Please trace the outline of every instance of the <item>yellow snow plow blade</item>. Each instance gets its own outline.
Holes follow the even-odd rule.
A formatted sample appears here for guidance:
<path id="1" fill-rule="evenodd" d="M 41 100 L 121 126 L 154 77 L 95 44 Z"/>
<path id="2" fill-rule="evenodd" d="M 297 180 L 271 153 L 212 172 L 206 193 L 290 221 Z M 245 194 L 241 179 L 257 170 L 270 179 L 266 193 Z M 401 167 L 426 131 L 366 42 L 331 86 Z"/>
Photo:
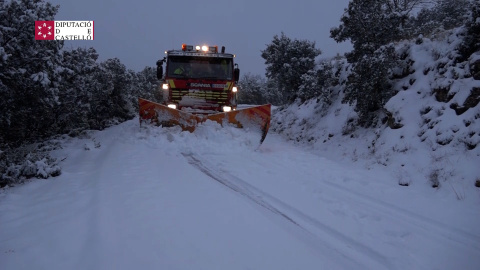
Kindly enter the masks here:
<path id="1" fill-rule="evenodd" d="M 270 126 L 271 112 L 271 104 L 256 106 L 227 112 L 223 112 L 207 115 L 201 115 L 193 114 L 170 108 L 164 105 L 150 101 L 145 99 L 139 98 L 139 103 L 140 121 L 147 121 L 164 126 L 181 126 L 183 130 L 193 132 L 198 124 L 209 120 L 217 122 L 222 125 L 228 123 L 240 128 L 251 128 L 261 130 L 261 138 L 260 142 L 263 142 Z"/>

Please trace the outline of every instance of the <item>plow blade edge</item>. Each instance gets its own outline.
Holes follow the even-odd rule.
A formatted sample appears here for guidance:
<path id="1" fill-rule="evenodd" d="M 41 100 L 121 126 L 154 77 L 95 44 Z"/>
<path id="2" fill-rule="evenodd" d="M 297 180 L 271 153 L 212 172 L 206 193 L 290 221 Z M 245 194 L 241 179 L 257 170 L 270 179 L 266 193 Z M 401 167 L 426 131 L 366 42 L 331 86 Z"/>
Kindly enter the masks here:
<path id="1" fill-rule="evenodd" d="M 223 112 L 206 115 L 201 115 L 193 114 L 170 108 L 164 105 L 144 99 L 139 98 L 139 103 L 140 121 L 147 121 L 164 126 L 179 126 L 185 131 L 193 132 L 198 124 L 209 120 L 214 121 L 222 125 L 228 123 L 240 128 L 257 129 L 261 132 L 261 138 L 260 142 L 263 142 L 268 132 L 270 126 L 271 112 L 271 105 L 269 104 L 245 108 L 227 112 Z"/>

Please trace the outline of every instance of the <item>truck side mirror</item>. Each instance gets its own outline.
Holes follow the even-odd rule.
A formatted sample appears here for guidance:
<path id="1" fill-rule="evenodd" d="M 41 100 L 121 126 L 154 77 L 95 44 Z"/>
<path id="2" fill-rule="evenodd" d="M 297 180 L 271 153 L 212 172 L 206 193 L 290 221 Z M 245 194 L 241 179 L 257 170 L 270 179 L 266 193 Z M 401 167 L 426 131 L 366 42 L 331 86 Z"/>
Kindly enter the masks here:
<path id="1" fill-rule="evenodd" d="M 234 73 L 234 80 L 237 82 L 239 80 L 240 76 L 240 71 L 237 64 L 235 64 Z"/>
<path id="2" fill-rule="evenodd" d="M 156 64 L 157 66 L 157 79 L 161 80 L 163 77 L 163 62 L 164 61 L 160 60 L 159 61 L 158 60 Z"/>
<path id="3" fill-rule="evenodd" d="M 157 66 L 157 79 L 161 80 L 163 76 L 163 66 Z"/>

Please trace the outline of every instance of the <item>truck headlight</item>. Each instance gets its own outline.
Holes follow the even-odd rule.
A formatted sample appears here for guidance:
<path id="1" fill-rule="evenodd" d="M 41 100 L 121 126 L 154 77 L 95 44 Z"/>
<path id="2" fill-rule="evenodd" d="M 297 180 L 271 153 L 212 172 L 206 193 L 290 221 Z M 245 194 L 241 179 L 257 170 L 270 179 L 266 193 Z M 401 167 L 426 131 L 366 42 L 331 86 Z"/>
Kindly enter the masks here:
<path id="1" fill-rule="evenodd" d="M 176 104 L 168 104 L 167 106 L 172 109 L 176 109 L 177 108 Z"/>
<path id="2" fill-rule="evenodd" d="M 234 93 L 238 91 L 238 89 L 235 85 L 232 89 L 232 93 L 233 91 Z"/>
<path id="3" fill-rule="evenodd" d="M 224 106 L 223 109 L 224 112 L 229 112 L 233 109 L 229 106 Z"/>
<path id="4" fill-rule="evenodd" d="M 168 90 L 169 89 L 169 85 L 167 84 L 162 84 L 162 89 L 164 90 Z"/>

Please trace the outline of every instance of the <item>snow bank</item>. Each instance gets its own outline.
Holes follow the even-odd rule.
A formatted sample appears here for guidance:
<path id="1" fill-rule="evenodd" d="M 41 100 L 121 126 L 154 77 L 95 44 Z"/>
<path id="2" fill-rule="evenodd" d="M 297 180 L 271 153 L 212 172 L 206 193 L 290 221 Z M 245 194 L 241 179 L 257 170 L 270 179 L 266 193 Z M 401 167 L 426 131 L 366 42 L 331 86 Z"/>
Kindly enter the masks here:
<path id="1" fill-rule="evenodd" d="M 159 128 L 154 126 L 148 125 L 143 125 L 144 133 L 137 133 L 142 136 L 152 144 L 159 145 L 168 152 L 180 152 L 186 154 L 194 152 L 209 153 L 225 153 L 251 151 L 259 147 L 260 144 L 261 132 L 256 130 L 251 130 L 239 129 L 235 127 L 227 125 L 222 126 L 216 122 L 208 120 L 207 122 L 202 123 L 197 126 L 194 132 L 182 132 L 180 127 Z"/>
<path id="2" fill-rule="evenodd" d="M 75 138 L 64 137 L 60 147 L 51 153 L 62 164 L 62 175 L 47 181 L 36 181 L 0 192 L 0 260 L 4 269 L 316 269 L 477 269 L 479 264 L 480 238 L 478 234 L 480 197 L 457 204 L 454 198 L 445 199 L 436 195 L 436 189 L 412 190 L 395 185 L 385 167 L 368 170 L 315 155 L 286 141 L 277 134 L 270 133 L 263 144 L 258 148 L 259 137 L 242 129 L 223 127 L 213 122 L 203 123 L 194 133 L 182 132 L 178 127 L 162 128 L 148 125 L 140 127 L 137 118 L 100 131 L 88 131 Z M 339 156 L 342 152 L 332 147 L 330 156 Z"/>
<path id="3" fill-rule="evenodd" d="M 461 41 L 460 37 L 461 29 L 451 30 L 442 40 L 434 40 L 423 38 L 415 43 L 405 42 L 397 45 L 397 50 L 406 52 L 408 56 L 406 60 L 411 63 L 410 69 L 414 72 L 396 82 L 395 87 L 399 92 L 386 103 L 385 109 L 390 112 L 400 128 L 392 129 L 385 124 L 375 129 L 364 129 L 353 126 L 356 114 L 352 107 L 340 102 L 343 96 L 341 89 L 337 88 L 333 104 L 328 107 L 315 99 L 302 103 L 296 103 L 286 108 L 275 111 L 272 123 L 272 128 L 295 142 L 312 147 L 318 154 L 346 161 L 353 161 L 367 168 L 382 166 L 390 170 L 400 185 L 420 187 L 440 187 L 440 190 L 462 200 L 470 196 L 478 196 L 478 190 L 474 185 L 480 178 L 480 108 L 478 102 L 480 95 L 480 81 L 474 79 L 470 73 L 469 64 L 472 60 L 461 63 L 455 63 L 455 49 Z"/>

